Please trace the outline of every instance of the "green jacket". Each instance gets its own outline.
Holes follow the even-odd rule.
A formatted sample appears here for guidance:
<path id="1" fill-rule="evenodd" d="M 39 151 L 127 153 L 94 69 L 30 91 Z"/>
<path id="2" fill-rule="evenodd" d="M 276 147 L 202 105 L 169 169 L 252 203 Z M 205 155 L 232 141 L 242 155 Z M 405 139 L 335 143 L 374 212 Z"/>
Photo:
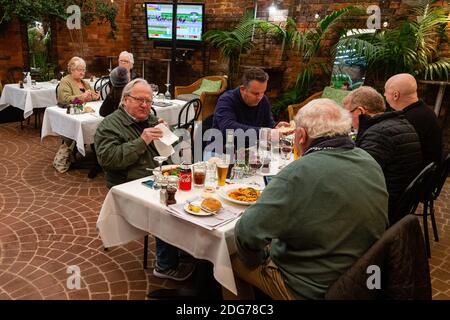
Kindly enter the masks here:
<path id="1" fill-rule="evenodd" d="M 82 100 L 81 97 L 83 93 L 79 88 L 76 82 L 72 79 L 71 75 L 66 75 L 60 82 L 57 91 L 57 95 L 58 103 L 66 105 L 71 103 L 76 98 Z M 84 86 L 86 90 L 94 91 L 87 81 L 82 80 Z"/>
<path id="2" fill-rule="evenodd" d="M 270 256 L 280 270 L 287 285 L 297 297 L 311 299 L 322 299 L 329 286 L 378 240 L 388 226 L 388 195 L 382 170 L 375 160 L 361 148 L 323 150 L 309 154 L 290 164 L 272 179 L 256 203 L 247 209 L 235 226 L 235 238 L 239 256 L 249 265 L 254 266 L 262 263 L 267 258 L 266 247 L 270 243 Z"/>
<path id="3" fill-rule="evenodd" d="M 146 144 L 133 124 L 134 122 L 121 105 L 115 112 L 104 118 L 97 129 L 94 140 L 97 157 L 99 163 L 106 172 L 107 184 L 109 188 L 115 185 L 147 176 L 151 174 L 146 168 L 154 168 L 159 165 L 153 159 L 158 153 L 153 143 Z M 148 121 L 151 128 L 158 124 L 157 118 L 150 114 Z"/>

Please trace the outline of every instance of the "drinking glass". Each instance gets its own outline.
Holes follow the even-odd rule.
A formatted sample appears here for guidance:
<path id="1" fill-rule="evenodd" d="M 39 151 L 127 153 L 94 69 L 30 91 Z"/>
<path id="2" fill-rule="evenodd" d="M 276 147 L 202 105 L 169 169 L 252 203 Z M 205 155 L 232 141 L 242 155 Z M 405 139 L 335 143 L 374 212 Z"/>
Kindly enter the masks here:
<path id="1" fill-rule="evenodd" d="M 152 88 L 153 96 L 155 99 L 158 94 L 159 89 L 158 85 L 152 83 L 151 85 L 150 83 L 151 90 Z"/>
<path id="2" fill-rule="evenodd" d="M 271 129 L 269 128 L 261 128 L 259 132 L 259 150 L 262 152 L 269 152 L 270 150 L 270 143 Z"/>
<path id="3" fill-rule="evenodd" d="M 286 161 L 289 160 L 292 154 L 292 152 L 293 146 L 291 141 L 287 139 L 282 138 L 281 140 L 280 138 L 280 148 L 281 164 L 279 167 L 279 169 L 284 168 L 286 165 Z"/>
<path id="4" fill-rule="evenodd" d="M 260 170 L 263 164 L 262 159 L 259 154 L 259 151 L 257 150 L 250 150 L 249 159 L 249 165 L 251 170 L 251 174 L 254 175 Z M 261 151 L 264 152 L 266 151 Z"/>
<path id="5" fill-rule="evenodd" d="M 22 72 L 24 76 L 23 81 L 25 83 L 26 83 L 26 79 L 28 72 L 26 71 L 24 71 Z"/>
<path id="6" fill-rule="evenodd" d="M 207 192 L 213 192 L 215 191 L 216 183 L 216 174 L 217 176 L 216 169 L 216 164 L 213 163 L 209 164 L 209 162 L 206 166 L 206 173 L 204 191 Z"/>
<path id="7" fill-rule="evenodd" d="M 218 185 L 219 186 L 224 186 L 228 172 L 229 164 L 224 160 L 219 160 L 216 165 L 217 169 Z"/>
<path id="8" fill-rule="evenodd" d="M 244 166 L 240 165 L 236 165 L 232 168 L 230 176 L 230 181 L 232 181 L 235 183 L 241 183 L 243 178 L 244 178 Z"/>
<path id="9" fill-rule="evenodd" d="M 163 156 L 157 156 L 153 157 L 153 160 L 157 161 L 159 164 L 159 169 L 161 172 L 162 174 L 162 163 L 168 159 L 167 157 Z"/>
<path id="10" fill-rule="evenodd" d="M 194 186 L 197 187 L 203 187 L 205 183 L 206 171 L 206 167 L 205 163 L 199 162 L 201 163 L 194 164 L 193 167 L 193 174 Z"/>

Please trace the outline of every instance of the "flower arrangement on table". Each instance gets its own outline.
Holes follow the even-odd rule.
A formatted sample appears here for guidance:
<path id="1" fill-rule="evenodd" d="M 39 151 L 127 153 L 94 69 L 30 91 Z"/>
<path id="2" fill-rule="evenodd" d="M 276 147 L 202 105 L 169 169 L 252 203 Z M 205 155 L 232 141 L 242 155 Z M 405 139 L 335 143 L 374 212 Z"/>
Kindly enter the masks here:
<path id="1" fill-rule="evenodd" d="M 73 109 L 73 113 L 75 114 L 79 114 L 82 113 L 84 108 L 83 101 L 78 98 L 74 98 L 76 99 L 73 99 L 71 105 L 70 103 L 69 108 Z"/>

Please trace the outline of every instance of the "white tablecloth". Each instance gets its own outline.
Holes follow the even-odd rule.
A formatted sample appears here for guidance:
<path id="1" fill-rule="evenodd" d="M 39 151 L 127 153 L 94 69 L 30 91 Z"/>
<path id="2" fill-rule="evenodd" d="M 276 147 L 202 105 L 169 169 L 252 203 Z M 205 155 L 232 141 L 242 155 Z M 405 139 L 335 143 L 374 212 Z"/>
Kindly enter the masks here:
<path id="1" fill-rule="evenodd" d="M 236 286 L 230 259 L 230 255 L 236 252 L 234 240 L 234 227 L 237 220 L 232 221 L 214 230 L 210 230 L 177 217 L 167 212 L 166 207 L 159 202 L 159 190 L 150 189 L 141 183 L 148 178 L 144 178 L 113 187 L 108 193 L 101 210 L 97 223 L 99 233 L 105 247 L 109 247 L 124 244 L 143 237 L 149 233 L 187 252 L 200 259 L 206 259 L 214 264 L 214 276 L 220 284 L 235 294 L 237 294 Z M 190 191 L 177 191 L 176 199 L 179 204 L 201 193 L 201 189 L 194 189 Z M 260 176 L 249 178 L 259 183 L 261 187 L 265 184 Z M 228 202 L 227 204 L 241 210 L 247 207 Z"/>
<path id="2" fill-rule="evenodd" d="M 0 99 L 0 105 L 5 104 L 6 106 L 0 107 L 0 111 L 5 108 L 7 105 L 11 105 L 17 108 L 24 110 L 24 118 L 29 117 L 33 112 L 33 108 L 43 108 L 56 105 L 57 104 L 56 93 L 56 85 L 49 82 L 38 82 L 35 88 L 31 88 L 25 85 L 25 88 L 20 88 L 18 84 L 7 84 L 3 89 Z"/>
<path id="3" fill-rule="evenodd" d="M 47 108 L 45 112 L 42 125 L 41 138 L 42 139 L 49 135 L 59 135 L 76 141 L 78 151 L 85 157 L 85 144 L 89 144 L 94 143 L 94 137 L 96 130 L 103 118 L 99 115 L 99 111 L 102 101 L 94 101 L 87 103 L 95 109 L 95 114 L 87 113 L 83 114 L 71 115 L 66 113 L 66 109 L 55 106 Z"/>
<path id="4" fill-rule="evenodd" d="M 99 115 L 99 111 L 102 101 L 88 102 L 87 104 L 95 109 L 95 115 L 90 113 L 74 115 L 66 114 L 66 109 L 55 106 L 47 108 L 44 115 L 41 134 L 41 139 L 42 139 L 49 135 L 60 135 L 76 141 L 78 151 L 84 156 L 85 154 L 85 150 L 84 145 L 93 143 L 96 130 L 103 118 Z M 181 100 L 169 100 L 173 105 L 165 107 L 160 107 L 154 106 L 158 117 L 163 119 L 170 125 L 176 125 L 178 121 L 178 114 L 186 102 Z"/>

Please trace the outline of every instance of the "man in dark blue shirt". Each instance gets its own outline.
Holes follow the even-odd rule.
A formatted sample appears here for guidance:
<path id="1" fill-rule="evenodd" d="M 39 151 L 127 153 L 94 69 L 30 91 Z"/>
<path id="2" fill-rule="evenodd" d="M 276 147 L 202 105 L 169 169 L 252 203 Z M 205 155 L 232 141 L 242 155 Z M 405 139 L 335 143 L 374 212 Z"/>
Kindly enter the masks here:
<path id="1" fill-rule="evenodd" d="M 226 92 L 219 98 L 214 112 L 213 127 L 219 129 L 225 137 L 226 129 L 241 129 L 245 131 L 249 129 L 255 129 L 257 137 L 260 128 L 264 127 L 277 129 L 281 127 L 289 127 L 289 123 L 285 122 L 280 122 L 276 125 L 271 113 L 271 106 L 268 99 L 264 94 L 267 88 L 267 83 L 269 78 L 268 74 L 259 68 L 250 68 L 243 74 L 242 83 L 240 86 Z"/>

